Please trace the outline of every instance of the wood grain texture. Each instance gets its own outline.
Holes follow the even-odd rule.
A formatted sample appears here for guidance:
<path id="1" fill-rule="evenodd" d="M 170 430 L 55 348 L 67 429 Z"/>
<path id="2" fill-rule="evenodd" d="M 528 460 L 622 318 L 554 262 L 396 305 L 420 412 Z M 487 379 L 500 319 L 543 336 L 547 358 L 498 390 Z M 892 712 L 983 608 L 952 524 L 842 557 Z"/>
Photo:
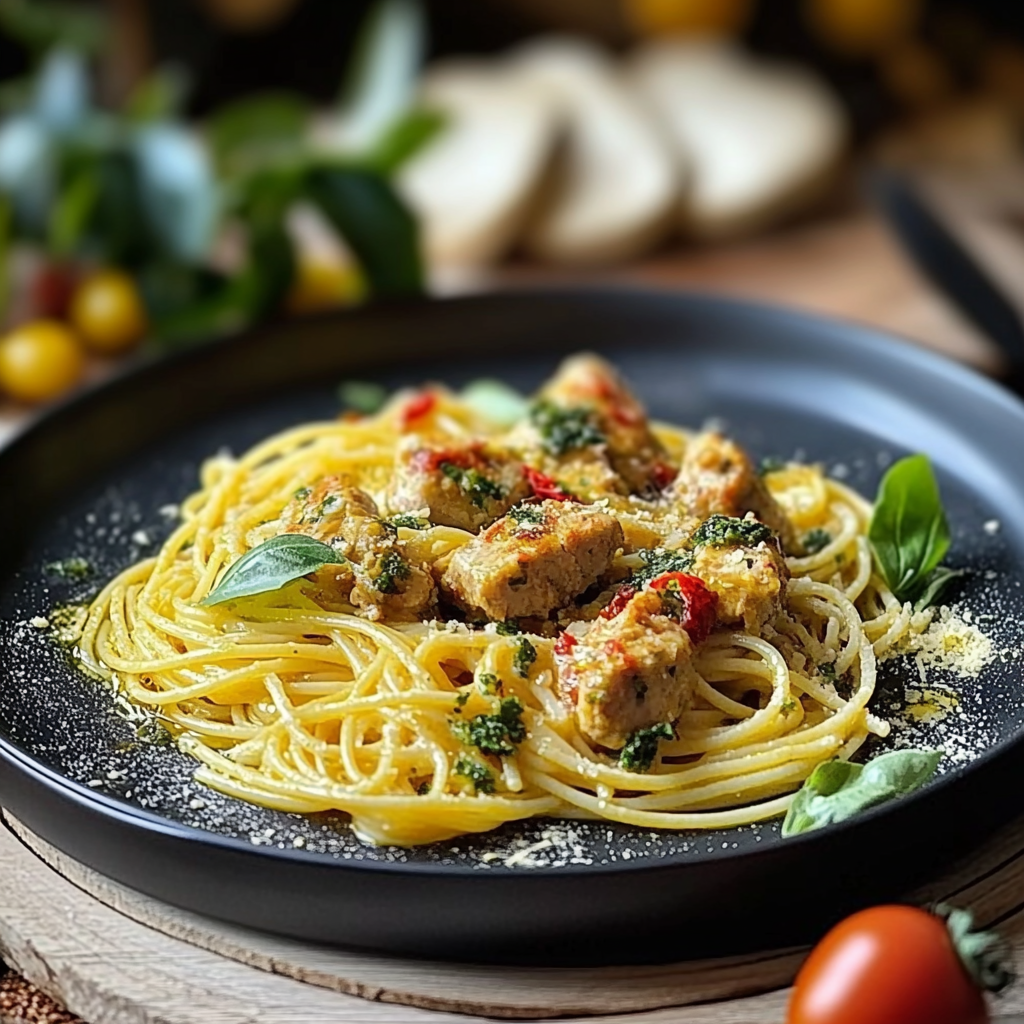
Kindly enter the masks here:
<path id="1" fill-rule="evenodd" d="M 662 967 L 589 970 L 506 969 L 399 960 L 309 945 L 228 925 L 167 906 L 102 877 L 52 849 L 13 820 L 10 829 L 0 829 L 0 954 L 40 988 L 93 1024 L 290 1024 L 297 1022 L 381 1024 L 442 1024 L 498 1018 L 661 1024 L 782 1024 L 787 996 L 783 987 L 801 960 L 797 952 Z M 981 924 L 997 923 L 1012 945 L 1016 967 L 1024 975 L 1024 819 L 996 836 L 983 850 L 913 897 L 923 902 L 943 897 L 973 909 Z M 1012 992 L 994 1005 L 993 1021 L 1024 1024 L 1024 992 Z"/>

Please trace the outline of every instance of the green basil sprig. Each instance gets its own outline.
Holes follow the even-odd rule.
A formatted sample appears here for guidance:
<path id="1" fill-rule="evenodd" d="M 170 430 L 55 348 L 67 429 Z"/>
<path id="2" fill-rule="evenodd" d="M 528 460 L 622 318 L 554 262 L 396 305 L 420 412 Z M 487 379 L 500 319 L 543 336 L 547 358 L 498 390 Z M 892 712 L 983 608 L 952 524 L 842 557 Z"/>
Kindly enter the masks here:
<path id="1" fill-rule="evenodd" d="M 212 606 L 241 598 L 278 590 L 286 584 L 329 565 L 340 565 L 346 562 L 345 557 L 328 545 L 303 534 L 284 534 L 270 539 L 252 549 L 231 565 L 216 587 L 203 601 L 203 605 Z"/>
<path id="2" fill-rule="evenodd" d="M 819 765 L 805 782 L 793 801 L 782 825 L 782 836 L 786 837 L 814 830 L 849 818 L 869 808 L 915 791 L 932 777 L 943 754 L 943 750 L 900 750 L 883 754 L 864 765 L 835 760 Z"/>
<path id="3" fill-rule="evenodd" d="M 950 545 L 950 532 L 934 474 L 927 456 L 919 454 L 899 460 L 886 473 L 881 482 L 868 532 L 868 537 L 877 565 L 889 587 L 898 600 L 918 602 L 922 608 L 934 602 L 956 574 L 951 570 L 938 568 Z"/>

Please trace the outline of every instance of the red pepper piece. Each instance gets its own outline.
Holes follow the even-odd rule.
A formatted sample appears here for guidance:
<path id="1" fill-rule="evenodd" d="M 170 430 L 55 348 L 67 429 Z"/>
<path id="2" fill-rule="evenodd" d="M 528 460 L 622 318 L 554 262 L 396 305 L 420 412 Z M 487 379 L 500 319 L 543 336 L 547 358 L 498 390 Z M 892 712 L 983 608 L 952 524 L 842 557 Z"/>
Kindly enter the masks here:
<path id="1" fill-rule="evenodd" d="M 537 497 L 541 499 L 551 499 L 559 501 L 578 501 L 573 495 L 567 492 L 551 477 L 528 466 L 523 467 L 524 476 Z"/>
<path id="2" fill-rule="evenodd" d="M 606 619 L 610 619 L 614 617 L 624 610 L 629 601 L 637 592 L 635 587 L 628 585 L 622 585 L 610 601 L 599 613 L 600 617 Z"/>
<path id="3" fill-rule="evenodd" d="M 437 404 L 437 396 L 432 392 L 423 392 L 409 399 L 401 411 L 400 416 L 400 425 L 403 430 L 407 430 L 415 420 L 422 418 L 431 412 Z"/>
<path id="4" fill-rule="evenodd" d="M 698 644 L 706 640 L 716 623 L 718 595 L 708 589 L 704 582 L 698 577 L 678 572 L 669 572 L 650 582 L 651 588 L 663 594 L 675 596 L 682 604 L 682 613 L 679 617 L 680 622 L 694 643 Z"/>
<path id="5" fill-rule="evenodd" d="M 668 464 L 663 462 L 658 462 L 652 468 L 651 474 L 653 482 L 657 489 L 662 491 L 668 488 L 678 475 L 676 470 Z"/>
<path id="6" fill-rule="evenodd" d="M 579 641 L 576 637 L 566 631 L 562 631 L 559 635 L 554 645 L 554 653 L 558 656 L 567 656 L 574 647 L 578 645 Z"/>

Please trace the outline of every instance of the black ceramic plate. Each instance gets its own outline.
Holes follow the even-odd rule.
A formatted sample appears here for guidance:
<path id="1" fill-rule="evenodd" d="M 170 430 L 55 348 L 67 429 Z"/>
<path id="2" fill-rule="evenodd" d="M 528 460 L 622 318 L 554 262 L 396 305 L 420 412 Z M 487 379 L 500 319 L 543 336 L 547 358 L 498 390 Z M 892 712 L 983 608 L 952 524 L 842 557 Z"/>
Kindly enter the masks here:
<path id="1" fill-rule="evenodd" d="M 1024 410 L 1015 398 L 965 368 L 852 325 L 712 298 L 630 291 L 510 294 L 385 308 L 285 324 L 147 366 L 55 412 L 0 454 L 0 799 L 38 834 L 102 873 L 172 903 L 239 923 L 310 939 L 426 956 L 550 963 L 640 961 L 744 951 L 812 939 L 825 925 L 856 905 L 897 896 L 1022 806 L 1024 687 L 1012 652 L 1019 647 L 1024 549 Z M 713 416 L 756 454 L 818 460 L 866 494 L 873 494 L 883 466 L 906 451 L 926 451 L 937 466 L 955 536 L 950 561 L 971 569 L 959 597 L 1006 651 L 976 680 L 958 682 L 960 709 L 936 725 L 897 728 L 901 742 L 942 743 L 949 752 L 943 775 L 918 794 L 833 828 L 783 842 L 775 824 L 702 834 L 655 833 L 600 823 L 537 821 L 415 850 L 365 847 L 352 837 L 342 821 L 269 812 L 209 792 L 191 781 L 192 763 L 175 749 L 141 744 L 105 689 L 76 672 L 67 656 L 32 619 L 91 595 L 101 581 L 154 548 L 172 527 L 165 510 L 194 489 L 200 460 L 225 446 L 236 452 L 288 424 L 337 414 L 336 386 L 344 377 L 372 378 L 393 386 L 437 379 L 456 385 L 480 376 L 498 377 L 526 390 L 537 386 L 563 354 L 583 348 L 604 352 L 622 367 L 657 417 L 697 426 Z M 917 681 L 914 665 L 889 663 L 881 712 L 894 713 L 902 684 Z M 85 581 L 61 579 L 46 566 L 79 554 L 95 568 Z"/>

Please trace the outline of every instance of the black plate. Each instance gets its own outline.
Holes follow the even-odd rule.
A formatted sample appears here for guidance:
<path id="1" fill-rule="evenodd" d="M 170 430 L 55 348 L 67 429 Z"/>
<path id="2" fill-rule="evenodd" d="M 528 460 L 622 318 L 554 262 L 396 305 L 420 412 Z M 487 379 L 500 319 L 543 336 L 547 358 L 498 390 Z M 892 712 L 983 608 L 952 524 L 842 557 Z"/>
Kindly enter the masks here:
<path id="1" fill-rule="evenodd" d="M 966 368 L 855 326 L 720 299 L 649 292 L 605 290 L 502 295 L 390 307 L 276 326 L 143 368 L 45 417 L 0 455 L 0 799 L 29 827 L 77 859 L 137 889 L 190 909 L 302 938 L 433 957 L 554 963 L 650 961 L 744 951 L 809 940 L 851 907 L 897 896 L 1022 807 L 1024 684 L 1009 653 L 961 688 L 961 712 L 909 738 L 948 747 L 947 772 L 919 794 L 830 829 L 782 842 L 776 824 L 701 834 L 654 833 L 615 825 L 537 821 L 411 851 L 360 846 L 340 821 L 269 812 L 208 792 L 191 781 L 192 763 L 175 750 L 138 743 L 105 689 L 79 674 L 31 618 L 91 595 L 100 581 L 153 548 L 172 527 L 162 508 L 194 490 L 199 461 L 226 445 L 236 452 L 283 426 L 337 412 L 336 386 L 345 376 L 372 377 L 392 386 L 434 379 L 456 384 L 486 374 L 530 390 L 564 354 L 584 347 L 606 353 L 620 365 L 658 417 L 696 426 L 713 416 L 757 454 L 820 460 L 863 492 L 873 493 L 884 464 L 906 451 L 926 450 L 936 463 L 955 535 L 950 561 L 971 568 L 962 598 L 1004 648 L 1019 647 L 1024 549 L 1024 411 L 1016 399 Z M 59 580 L 45 566 L 70 555 L 85 555 L 96 568 L 92 579 Z M 882 713 L 916 677 L 915 667 L 889 663 Z"/>

